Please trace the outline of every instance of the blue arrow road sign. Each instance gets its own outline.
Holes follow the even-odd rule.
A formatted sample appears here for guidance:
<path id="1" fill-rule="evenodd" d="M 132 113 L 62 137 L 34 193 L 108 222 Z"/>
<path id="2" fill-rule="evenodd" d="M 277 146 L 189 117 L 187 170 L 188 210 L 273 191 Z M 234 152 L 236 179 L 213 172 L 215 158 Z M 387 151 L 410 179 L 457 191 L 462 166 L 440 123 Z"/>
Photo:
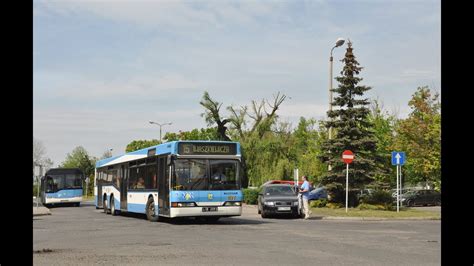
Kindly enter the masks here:
<path id="1" fill-rule="evenodd" d="M 400 152 L 394 151 L 390 154 L 392 154 L 391 161 L 392 165 L 404 165 L 405 163 L 405 152 Z"/>

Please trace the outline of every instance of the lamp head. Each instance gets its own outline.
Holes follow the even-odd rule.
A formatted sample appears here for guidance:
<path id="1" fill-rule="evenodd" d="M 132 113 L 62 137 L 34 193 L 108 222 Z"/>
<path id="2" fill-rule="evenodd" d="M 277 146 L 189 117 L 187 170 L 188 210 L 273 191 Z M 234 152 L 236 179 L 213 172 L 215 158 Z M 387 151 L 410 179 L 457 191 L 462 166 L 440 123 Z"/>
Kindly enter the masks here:
<path id="1" fill-rule="evenodd" d="M 345 40 L 342 38 L 338 38 L 336 41 L 336 46 L 334 47 L 338 47 L 344 44 Z"/>

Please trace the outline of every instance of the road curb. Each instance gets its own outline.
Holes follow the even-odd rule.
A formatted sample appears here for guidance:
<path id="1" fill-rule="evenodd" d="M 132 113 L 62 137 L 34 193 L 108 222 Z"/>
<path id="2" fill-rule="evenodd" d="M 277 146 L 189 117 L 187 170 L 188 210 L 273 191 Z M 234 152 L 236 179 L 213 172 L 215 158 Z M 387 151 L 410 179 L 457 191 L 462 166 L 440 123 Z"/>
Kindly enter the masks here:
<path id="1" fill-rule="evenodd" d="M 52 215 L 51 214 L 51 213 L 49 209 L 45 207 L 33 207 L 33 216 Z"/>
<path id="2" fill-rule="evenodd" d="M 357 220 L 372 221 L 393 220 L 441 220 L 441 218 L 433 217 L 404 217 L 396 218 L 376 217 L 347 217 L 327 216 L 317 216 L 315 217 L 311 217 L 312 219 L 333 220 Z"/>

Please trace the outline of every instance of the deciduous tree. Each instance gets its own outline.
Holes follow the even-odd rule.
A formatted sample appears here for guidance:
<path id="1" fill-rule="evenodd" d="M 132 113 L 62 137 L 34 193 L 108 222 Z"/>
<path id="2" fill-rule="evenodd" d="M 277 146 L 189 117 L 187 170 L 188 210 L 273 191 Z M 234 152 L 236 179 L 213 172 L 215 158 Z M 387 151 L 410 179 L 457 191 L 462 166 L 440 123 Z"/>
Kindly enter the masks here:
<path id="1" fill-rule="evenodd" d="M 393 147 L 397 150 L 406 152 L 407 160 L 403 168 L 406 181 L 413 184 L 420 182 L 431 183 L 439 188 L 441 181 L 441 114 L 439 97 L 439 93 L 432 93 L 428 86 L 418 87 L 408 104 L 412 110 L 407 119 L 400 120 L 396 128 L 396 141 Z"/>

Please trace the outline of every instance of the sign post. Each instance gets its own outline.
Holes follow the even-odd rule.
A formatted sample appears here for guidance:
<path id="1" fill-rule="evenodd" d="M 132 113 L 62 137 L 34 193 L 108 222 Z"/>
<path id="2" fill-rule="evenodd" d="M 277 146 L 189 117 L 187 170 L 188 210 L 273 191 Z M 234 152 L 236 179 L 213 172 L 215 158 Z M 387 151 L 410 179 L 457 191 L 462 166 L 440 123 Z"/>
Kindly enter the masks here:
<path id="1" fill-rule="evenodd" d="M 399 206 L 400 200 L 399 195 L 400 197 L 399 188 L 399 165 L 396 165 L 397 175 L 397 181 L 396 179 L 397 185 L 397 189 L 396 187 L 397 191 L 396 189 L 397 193 L 397 212 L 399 212 Z"/>
<path id="2" fill-rule="evenodd" d="M 298 193 L 298 185 L 299 173 L 298 168 L 295 168 L 294 171 L 294 186 L 293 186 L 298 195 L 298 214 L 301 214 L 301 210 L 302 202 L 301 195 L 302 194 Z"/>
<path id="3" fill-rule="evenodd" d="M 402 167 L 403 166 L 399 165 L 399 176 L 400 190 L 400 194 L 403 194 L 402 183 Z M 400 207 L 402 207 L 402 203 L 400 200 Z"/>
<path id="4" fill-rule="evenodd" d="M 39 194 L 41 187 L 41 181 L 40 181 L 43 174 L 43 169 L 42 165 L 38 165 L 39 167 L 39 174 L 36 179 L 37 181 L 37 191 L 36 204 L 36 208 L 40 207 L 39 206 L 39 198 L 40 192 Z"/>
<path id="5" fill-rule="evenodd" d="M 41 186 L 40 183 L 40 177 L 38 176 L 36 177 L 37 187 L 37 191 L 36 204 L 37 209 L 39 206 L 39 194 Z"/>
<path id="6" fill-rule="evenodd" d="M 89 179 L 87 176 L 85 179 L 86 188 L 85 191 L 85 196 L 87 199 L 88 193 L 88 189 Z"/>
<path id="7" fill-rule="evenodd" d="M 399 212 L 400 200 L 401 177 L 400 175 L 401 165 L 405 164 L 405 152 L 400 152 L 394 151 L 390 154 L 392 154 L 392 158 L 391 159 L 392 165 L 396 165 L 397 173 L 396 179 L 397 185 L 396 194 L 397 192 L 397 212 Z"/>
<path id="8" fill-rule="evenodd" d="M 348 211 L 348 178 L 349 164 L 354 160 L 354 156 L 353 152 L 349 150 L 345 150 L 342 155 L 342 158 L 343 160 L 346 164 L 346 197 L 345 206 L 346 214 Z"/>

